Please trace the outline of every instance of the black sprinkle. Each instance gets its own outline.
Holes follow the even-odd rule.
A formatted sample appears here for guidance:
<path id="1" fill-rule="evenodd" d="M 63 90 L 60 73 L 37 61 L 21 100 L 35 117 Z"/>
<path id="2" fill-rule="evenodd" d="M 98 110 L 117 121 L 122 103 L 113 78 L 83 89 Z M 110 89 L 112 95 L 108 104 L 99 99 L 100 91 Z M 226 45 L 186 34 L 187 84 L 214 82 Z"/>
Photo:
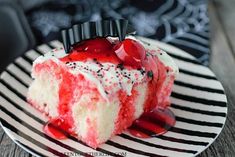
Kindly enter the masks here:
<path id="1" fill-rule="evenodd" d="M 123 64 L 119 64 L 118 63 L 117 68 L 120 68 L 122 71 L 124 69 L 124 65 Z"/>
<path id="2" fill-rule="evenodd" d="M 145 74 L 145 70 L 144 70 L 141 68 L 136 69 L 141 72 L 142 76 L 143 75 Z"/>
<path id="3" fill-rule="evenodd" d="M 130 77 L 126 75 L 122 75 L 125 77 L 129 79 L 130 79 Z"/>
<path id="4" fill-rule="evenodd" d="M 69 64 L 71 62 L 66 62 L 66 64 Z"/>
<path id="5" fill-rule="evenodd" d="M 108 94 L 110 94 L 106 91 L 105 89 L 105 93 Z"/>
<path id="6" fill-rule="evenodd" d="M 153 78 L 153 72 L 152 71 L 148 71 L 147 74 L 147 76 L 151 78 L 152 80 Z"/>
<path id="7" fill-rule="evenodd" d="M 97 64 L 101 66 L 102 67 L 104 66 L 100 63 L 98 61 Z"/>
<path id="8" fill-rule="evenodd" d="M 97 73 L 98 73 L 102 70 L 100 68 L 98 71 L 97 69 Z"/>
<path id="9" fill-rule="evenodd" d="M 145 74 L 145 70 L 141 69 L 141 71 L 140 71 L 143 76 Z"/>
<path id="10" fill-rule="evenodd" d="M 96 64 L 100 65 L 102 67 L 104 66 L 102 64 L 98 62 L 96 58 L 92 59 L 96 62 Z"/>
<path id="11" fill-rule="evenodd" d="M 162 53 L 159 54 L 162 55 Z"/>

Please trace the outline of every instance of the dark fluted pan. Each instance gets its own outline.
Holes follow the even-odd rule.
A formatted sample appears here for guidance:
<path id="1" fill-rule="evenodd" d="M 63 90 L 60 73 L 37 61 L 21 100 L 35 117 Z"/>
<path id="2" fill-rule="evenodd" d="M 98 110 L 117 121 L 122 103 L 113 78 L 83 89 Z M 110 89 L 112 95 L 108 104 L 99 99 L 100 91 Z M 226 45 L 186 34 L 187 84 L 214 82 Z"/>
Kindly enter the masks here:
<path id="1" fill-rule="evenodd" d="M 128 20 L 123 19 L 119 19 L 117 20 L 104 20 L 92 22 L 87 22 L 80 24 L 76 24 L 71 27 L 71 28 L 63 30 L 61 32 L 63 43 L 65 50 L 68 54 L 73 45 L 81 41 L 98 37 L 108 37 L 106 36 L 118 37 L 120 41 L 124 40 L 127 33 L 128 34 L 135 34 L 135 30 L 129 25 L 128 24 Z"/>

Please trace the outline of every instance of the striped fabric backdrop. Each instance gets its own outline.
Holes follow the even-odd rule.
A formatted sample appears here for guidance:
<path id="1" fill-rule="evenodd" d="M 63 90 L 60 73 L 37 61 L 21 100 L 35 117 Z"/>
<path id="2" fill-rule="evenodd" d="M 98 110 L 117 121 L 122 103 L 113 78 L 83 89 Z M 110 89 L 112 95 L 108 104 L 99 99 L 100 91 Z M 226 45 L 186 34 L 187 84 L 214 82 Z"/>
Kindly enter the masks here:
<path id="1" fill-rule="evenodd" d="M 43 0 L 44 4 L 40 7 L 36 7 L 26 12 L 30 24 L 37 38 L 41 42 L 47 42 L 53 39 L 58 39 L 60 29 L 69 27 L 74 23 L 94 20 L 99 20 L 103 18 L 115 18 L 113 19 L 124 18 L 129 19 L 130 22 L 137 31 L 138 35 L 144 36 L 150 38 L 159 40 L 168 43 L 186 51 L 197 58 L 203 65 L 208 65 L 210 51 L 209 46 L 209 21 L 207 13 L 207 0 L 146 0 L 144 1 L 136 0 L 82 0 L 78 1 L 66 0 L 55 1 L 47 0 Z M 29 3 L 27 0 L 25 3 Z"/>

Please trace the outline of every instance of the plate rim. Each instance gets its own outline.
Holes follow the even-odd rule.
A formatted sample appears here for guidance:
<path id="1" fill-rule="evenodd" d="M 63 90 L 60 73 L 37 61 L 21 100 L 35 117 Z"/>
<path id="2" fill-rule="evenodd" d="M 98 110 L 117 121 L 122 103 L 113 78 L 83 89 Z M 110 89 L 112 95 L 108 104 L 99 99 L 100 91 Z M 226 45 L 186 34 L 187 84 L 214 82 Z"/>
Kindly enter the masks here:
<path id="1" fill-rule="evenodd" d="M 156 44 L 159 48 L 164 50 L 165 51 L 169 54 L 168 49 L 171 49 L 170 51 L 175 51 L 180 52 L 180 54 L 187 58 L 188 57 L 196 61 L 198 60 L 196 58 L 185 51 L 169 44 L 161 42 L 161 41 L 156 40 L 144 37 L 137 36 L 137 39 L 142 40 L 140 39 L 147 40 L 157 43 Z M 209 144 L 205 146 L 199 151 L 195 154 L 193 154 L 193 156 L 197 156 L 198 155 L 204 151 L 209 147 L 211 146 L 211 144 L 215 142 L 215 141 L 219 136 L 222 132 L 226 123 L 228 114 L 228 102 L 227 95 L 224 88 L 222 83 L 219 81 L 214 73 L 210 68 L 211 67 L 204 66 L 207 68 L 215 75 L 217 81 L 221 84 L 222 88 L 223 92 L 224 91 L 223 95 L 225 95 L 226 99 L 226 105 L 223 107 L 226 107 L 226 111 L 223 124 L 220 131 L 217 133 L 215 134 L 217 134 L 212 140 L 208 142 Z M 9 132 L 8 131 L 8 127 L 5 127 L 2 123 L 0 119 L 0 124 L 4 131 L 10 138 L 13 141 L 23 149 L 27 152 L 32 154 L 33 155 L 38 156 L 40 155 L 36 154 L 24 146 L 19 143 L 15 138 L 13 138 L 11 133 Z M 12 61 L 1 73 L 0 76 L 0 80 L 2 77 L 2 75 L 7 67 L 13 63 Z M 205 65 L 200 64 L 203 66 Z M 24 55 L 26 52 L 23 54 Z M 166 47 L 167 49 L 165 49 Z"/>

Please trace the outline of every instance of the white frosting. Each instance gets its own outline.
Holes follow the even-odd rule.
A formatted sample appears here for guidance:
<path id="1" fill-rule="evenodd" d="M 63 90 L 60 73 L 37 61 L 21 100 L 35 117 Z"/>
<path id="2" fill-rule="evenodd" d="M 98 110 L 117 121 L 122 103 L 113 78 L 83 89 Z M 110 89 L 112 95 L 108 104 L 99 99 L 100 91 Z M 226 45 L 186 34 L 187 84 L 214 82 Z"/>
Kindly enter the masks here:
<path id="1" fill-rule="evenodd" d="M 62 49 L 58 50 L 54 50 L 50 52 L 47 53 L 43 56 L 38 57 L 34 62 L 34 66 L 37 64 L 42 63 L 45 61 L 49 60 L 53 60 L 55 63 L 64 65 L 64 64 L 68 67 L 70 72 L 75 75 L 82 74 L 85 78 L 94 83 L 95 83 L 101 95 L 106 99 L 113 96 L 111 95 L 120 89 L 124 90 L 127 94 L 127 95 L 131 95 L 131 92 L 134 84 L 138 84 L 142 82 L 143 82 L 146 77 L 145 72 L 143 73 L 144 69 L 143 67 L 142 70 L 139 70 L 127 68 L 122 69 L 122 66 L 111 63 L 102 63 L 102 64 L 96 61 L 91 59 L 84 62 L 85 61 L 81 61 L 69 62 L 65 63 L 59 60 L 59 58 L 61 58 L 67 55 L 64 50 L 65 49 Z"/>
<path id="2" fill-rule="evenodd" d="M 140 38 L 139 36 L 138 38 L 137 40 L 134 36 L 129 36 L 129 38 L 136 40 L 141 43 L 142 43 L 142 44 L 145 48 L 147 51 L 147 53 L 152 54 L 150 55 L 156 56 L 158 57 L 160 61 L 164 63 L 164 65 L 169 67 L 174 71 L 172 71 L 176 77 L 178 75 L 179 71 L 178 67 L 172 58 L 164 51 L 157 46 L 155 42 L 157 41 L 153 40 L 148 40 L 148 42 L 145 41 L 147 40 L 139 40 L 138 39 L 140 39 Z M 142 39 L 142 37 L 141 37 L 141 39 Z"/>
<path id="3" fill-rule="evenodd" d="M 84 61 L 69 62 L 65 63 L 60 61 L 59 59 L 67 55 L 63 49 L 56 50 L 56 49 L 49 52 L 44 55 L 37 58 L 34 62 L 34 66 L 39 63 L 42 63 L 47 60 L 52 60 L 56 63 L 62 65 L 66 65 L 71 73 L 75 75 L 80 74 L 84 75 L 85 78 L 94 83 L 95 83 L 101 95 L 108 101 L 108 97 L 112 97 L 112 94 L 119 90 L 119 89 L 123 89 L 130 96 L 134 84 L 138 84 L 144 81 L 146 77 L 146 73 L 143 67 L 142 71 L 134 69 L 118 68 L 116 64 L 108 63 L 99 63 L 96 61 L 91 59 L 84 62 Z M 171 57 L 168 56 L 165 52 L 161 50 L 157 47 L 150 45 L 143 44 L 147 50 L 151 49 L 155 51 L 150 53 L 155 56 L 156 56 L 167 66 L 173 69 L 173 73 L 176 75 L 178 72 L 178 67 L 174 62 Z M 131 36 L 126 37 L 136 40 L 137 39 Z"/>
<path id="4" fill-rule="evenodd" d="M 81 73 L 83 74 L 89 79 L 95 82 L 98 86 L 99 88 L 100 84 L 104 90 L 106 94 L 114 93 L 120 89 L 123 89 L 129 95 L 131 95 L 131 91 L 134 84 L 143 82 L 146 75 L 142 74 L 140 70 L 121 68 L 114 64 L 110 63 L 97 63 L 97 62 L 93 60 L 89 60 L 85 62 L 76 61 L 78 62 L 70 62 L 66 64 L 71 70 L 72 73 L 75 74 Z"/>

